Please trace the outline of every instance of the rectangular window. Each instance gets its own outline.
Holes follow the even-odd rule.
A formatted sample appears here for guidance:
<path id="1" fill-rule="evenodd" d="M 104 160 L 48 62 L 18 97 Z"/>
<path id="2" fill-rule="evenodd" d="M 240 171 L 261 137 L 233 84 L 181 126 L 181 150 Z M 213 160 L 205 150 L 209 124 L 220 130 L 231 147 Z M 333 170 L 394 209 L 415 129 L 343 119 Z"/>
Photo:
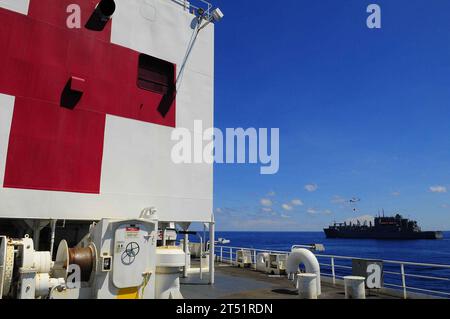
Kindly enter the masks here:
<path id="1" fill-rule="evenodd" d="M 139 59 L 138 76 L 138 80 L 137 84 L 139 88 L 157 93 L 164 95 L 170 94 L 174 91 L 175 83 L 175 67 L 172 63 L 144 54 L 140 54 Z"/>

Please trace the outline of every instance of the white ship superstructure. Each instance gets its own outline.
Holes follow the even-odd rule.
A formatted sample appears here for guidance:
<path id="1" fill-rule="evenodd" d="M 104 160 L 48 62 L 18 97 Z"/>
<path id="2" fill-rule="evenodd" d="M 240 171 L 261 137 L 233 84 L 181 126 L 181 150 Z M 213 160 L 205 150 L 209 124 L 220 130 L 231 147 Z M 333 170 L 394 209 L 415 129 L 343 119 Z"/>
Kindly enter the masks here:
<path id="1" fill-rule="evenodd" d="M 176 229 L 188 230 L 192 223 L 208 223 L 214 247 L 214 220 L 212 214 L 213 184 L 213 165 L 207 163 L 191 165 L 176 164 L 171 160 L 172 134 L 177 127 L 187 129 L 195 136 L 194 121 L 201 120 L 206 127 L 213 127 L 214 94 L 214 23 L 222 18 L 222 13 L 204 1 L 196 1 L 198 7 L 185 0 L 1 0 L 0 5 L 0 40 L 2 47 L 0 54 L 0 188 L 0 298 L 179 298 L 179 272 L 186 263 L 185 253 L 176 245 Z M 80 274 L 81 283 L 71 284 L 74 279 L 73 274 Z M 214 281 L 214 267 L 211 263 L 210 282 Z"/>

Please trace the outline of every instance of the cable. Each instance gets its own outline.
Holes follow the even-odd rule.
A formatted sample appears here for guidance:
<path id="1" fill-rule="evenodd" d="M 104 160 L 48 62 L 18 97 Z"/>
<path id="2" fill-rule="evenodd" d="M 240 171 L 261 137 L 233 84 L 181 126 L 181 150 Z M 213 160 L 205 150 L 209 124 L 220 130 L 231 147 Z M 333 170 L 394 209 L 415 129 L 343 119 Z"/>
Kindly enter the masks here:
<path id="1" fill-rule="evenodd" d="M 145 272 L 147 273 L 143 273 L 143 278 L 144 276 L 143 282 L 141 286 L 142 287 L 141 292 L 141 294 L 140 299 L 144 299 L 145 289 L 147 286 L 150 280 L 150 278 L 152 274 L 151 272 Z"/>
<path id="2" fill-rule="evenodd" d="M 188 48 L 182 63 L 181 66 L 179 73 L 176 80 L 176 93 L 177 93 L 181 85 L 184 73 L 185 68 L 188 60 L 193 49 L 199 34 L 202 29 L 208 24 L 210 24 L 208 22 L 204 25 L 202 27 L 202 22 L 204 18 L 203 16 L 197 18 L 197 24 L 194 30 L 189 43 Z"/>

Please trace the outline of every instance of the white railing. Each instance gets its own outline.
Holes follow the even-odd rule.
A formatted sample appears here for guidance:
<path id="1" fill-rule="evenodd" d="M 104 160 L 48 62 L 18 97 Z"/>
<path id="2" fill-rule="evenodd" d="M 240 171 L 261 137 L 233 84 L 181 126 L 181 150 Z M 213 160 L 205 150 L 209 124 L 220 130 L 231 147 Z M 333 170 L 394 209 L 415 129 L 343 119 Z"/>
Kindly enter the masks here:
<path id="1" fill-rule="evenodd" d="M 408 298 L 408 293 L 418 293 L 448 298 L 450 298 L 450 265 L 387 260 L 382 260 L 384 267 L 384 287 L 402 291 L 404 300 Z M 335 255 L 315 254 L 322 268 L 321 275 L 331 278 L 334 285 L 337 279 L 343 279 L 344 276 L 350 275 L 353 267 L 348 264 L 355 259 L 363 259 L 358 257 L 339 256 Z M 236 260 L 237 251 L 242 250 L 252 251 L 252 264 L 254 269 L 256 269 L 256 259 L 257 253 L 264 252 L 269 253 L 289 255 L 289 252 L 263 249 L 225 246 L 217 246 L 215 251 L 218 261 L 225 263 L 235 264 Z M 423 287 L 409 286 L 407 280 L 413 278 L 429 282 L 427 283 L 438 282 L 443 282 L 447 284 L 448 290 L 444 291 L 435 289 L 428 289 Z M 447 276 L 432 276 L 425 273 L 430 269 L 447 271 Z M 416 268 L 416 273 L 409 272 L 407 272 L 407 268 L 412 268 Z M 391 280 L 398 277 L 397 281 Z M 417 272 L 423 273 L 419 275 Z"/>

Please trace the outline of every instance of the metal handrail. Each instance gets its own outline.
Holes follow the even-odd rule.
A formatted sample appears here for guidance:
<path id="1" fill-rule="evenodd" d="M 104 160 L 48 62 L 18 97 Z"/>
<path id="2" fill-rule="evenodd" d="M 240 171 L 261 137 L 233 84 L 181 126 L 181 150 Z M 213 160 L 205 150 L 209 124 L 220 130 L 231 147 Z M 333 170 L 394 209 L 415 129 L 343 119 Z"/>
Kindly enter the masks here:
<path id="1" fill-rule="evenodd" d="M 319 265 L 332 267 L 337 268 L 348 269 L 352 269 L 352 267 L 351 266 L 339 265 L 334 264 L 334 267 L 333 264 L 329 264 L 319 263 Z"/>
<path id="2" fill-rule="evenodd" d="M 434 267 L 441 268 L 445 268 L 450 269 L 450 265 L 438 264 L 425 263 L 411 262 L 405 261 L 385 260 L 381 260 L 385 263 L 395 264 L 399 264 L 415 266 Z M 346 256 L 328 255 L 318 254 L 315 256 L 320 257 L 322 257 L 335 258 L 353 260 L 354 259 L 363 259 L 360 257 L 352 257 Z M 379 260 L 377 259 L 371 258 L 367 258 L 365 259 L 372 260 Z"/>
<path id="3" fill-rule="evenodd" d="M 449 282 L 450 278 L 415 274 L 413 273 L 407 273 L 405 270 L 405 266 L 425 267 L 430 267 L 450 270 L 450 265 L 413 262 L 408 261 L 386 260 L 381 260 L 384 264 L 400 266 L 400 271 L 398 272 L 385 270 L 384 273 L 391 275 L 400 276 L 401 285 L 398 285 L 388 282 L 384 285 L 388 287 L 400 288 L 403 292 L 403 298 L 408 298 L 408 291 L 414 291 L 443 296 L 450 297 L 450 292 L 433 290 L 416 287 L 407 286 L 407 278 L 416 278 L 428 280 L 441 281 Z M 284 254 L 289 255 L 290 251 L 283 251 L 253 248 L 228 246 L 216 246 L 216 251 L 220 251 L 219 259 L 221 262 L 228 261 L 231 263 L 235 262 L 233 256 L 237 255 L 236 251 L 241 250 L 249 250 L 253 252 L 252 257 L 252 261 L 255 265 L 256 269 L 256 256 L 257 252 L 261 252 L 279 254 Z M 336 269 L 353 269 L 349 266 L 336 264 L 338 260 L 348 261 L 356 259 L 361 259 L 361 257 L 340 256 L 336 255 L 316 254 L 317 258 L 329 258 L 331 263 L 318 263 L 322 266 L 325 266 L 331 268 L 331 274 L 325 273 L 321 273 L 325 276 L 332 277 L 334 285 L 336 282 L 336 278 L 344 278 L 336 273 Z M 224 257 L 224 252 L 229 257 L 227 258 Z M 376 259 L 368 259 L 372 261 Z"/>

